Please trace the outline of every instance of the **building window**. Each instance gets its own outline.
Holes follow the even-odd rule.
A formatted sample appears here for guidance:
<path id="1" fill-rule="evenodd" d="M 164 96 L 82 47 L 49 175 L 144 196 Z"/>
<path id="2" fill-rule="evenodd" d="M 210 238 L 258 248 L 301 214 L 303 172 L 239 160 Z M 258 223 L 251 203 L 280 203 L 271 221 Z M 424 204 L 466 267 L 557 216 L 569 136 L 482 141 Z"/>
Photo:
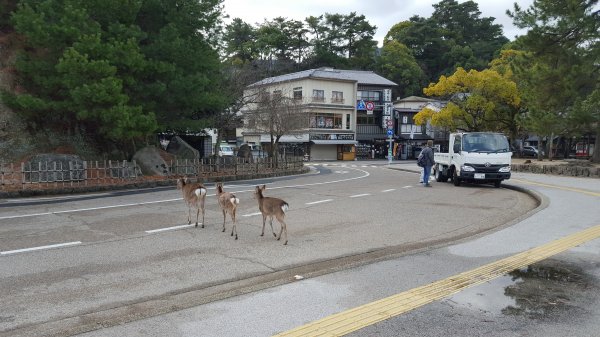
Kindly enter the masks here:
<path id="1" fill-rule="evenodd" d="M 351 114 L 346 114 L 346 128 L 348 131 L 351 127 Z"/>
<path id="2" fill-rule="evenodd" d="M 324 102 L 324 90 L 321 90 L 313 89 L 313 93 L 312 97 L 313 101 L 320 102 Z"/>
<path id="3" fill-rule="evenodd" d="M 342 122 L 343 114 L 330 114 L 318 113 L 316 114 L 311 114 L 309 118 L 309 127 L 312 128 L 337 129 L 342 129 Z"/>
<path id="4" fill-rule="evenodd" d="M 402 124 L 401 127 L 401 133 L 412 133 L 410 132 L 418 133 L 422 133 L 422 127 L 421 125 L 411 124 Z"/>
<path id="5" fill-rule="evenodd" d="M 332 100 L 331 98 L 332 103 L 344 103 L 343 92 L 339 91 L 332 91 Z"/>
<path id="6" fill-rule="evenodd" d="M 371 101 L 375 103 L 380 103 L 381 97 L 381 92 L 379 91 L 358 91 L 357 94 L 357 100 Z"/>
<path id="7" fill-rule="evenodd" d="M 282 94 L 282 91 L 280 90 L 274 90 L 272 94 L 272 98 L 275 99 L 273 100 L 281 98 Z"/>
<path id="8" fill-rule="evenodd" d="M 293 98 L 296 100 L 302 100 L 303 95 L 302 94 L 302 87 L 297 87 L 293 88 Z"/>

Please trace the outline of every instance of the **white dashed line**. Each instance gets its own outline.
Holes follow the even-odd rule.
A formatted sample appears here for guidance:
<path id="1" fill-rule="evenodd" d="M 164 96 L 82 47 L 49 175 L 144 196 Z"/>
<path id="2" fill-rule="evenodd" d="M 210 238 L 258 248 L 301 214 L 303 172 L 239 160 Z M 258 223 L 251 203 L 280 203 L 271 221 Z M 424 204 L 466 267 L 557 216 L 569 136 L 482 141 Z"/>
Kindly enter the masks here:
<path id="1" fill-rule="evenodd" d="M 175 230 L 195 226 L 195 224 L 191 224 L 187 225 L 182 225 L 158 229 L 145 231 L 145 232 L 149 234 L 166 231 Z"/>
<path id="2" fill-rule="evenodd" d="M 328 202 L 334 200 L 332 199 L 324 199 L 326 200 L 322 200 L 306 203 L 306 205 L 310 205 L 322 203 Z"/>
<path id="3" fill-rule="evenodd" d="M 258 213 L 255 213 L 245 214 L 241 216 L 247 217 L 259 215 L 263 214 L 260 212 L 256 212 Z"/>
<path id="4" fill-rule="evenodd" d="M 350 198 L 354 198 L 359 197 L 368 196 L 372 194 L 366 193 L 364 194 L 359 194 L 350 196 Z"/>
<path id="5" fill-rule="evenodd" d="M 71 246 L 80 244 L 83 242 L 79 241 L 75 241 L 77 242 L 71 242 L 56 244 L 44 246 L 40 246 L 36 247 L 22 249 L 7 251 L 0 252 L 0 255 L 7 255 L 33 251 L 49 249 L 56 248 Z"/>
<path id="6" fill-rule="evenodd" d="M 381 191 L 383 193 L 385 193 L 395 191 L 395 189 L 389 189 Z"/>
<path id="7" fill-rule="evenodd" d="M 414 187 L 409 185 L 407 186 L 401 187 L 404 189 L 410 188 Z"/>

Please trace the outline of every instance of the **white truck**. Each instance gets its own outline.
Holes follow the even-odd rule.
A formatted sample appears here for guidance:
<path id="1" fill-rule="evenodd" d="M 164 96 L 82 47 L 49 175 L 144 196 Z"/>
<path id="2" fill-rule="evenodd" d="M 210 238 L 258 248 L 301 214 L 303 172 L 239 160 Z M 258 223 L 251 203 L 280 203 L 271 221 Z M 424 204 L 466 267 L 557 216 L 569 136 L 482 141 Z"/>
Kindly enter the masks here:
<path id="1" fill-rule="evenodd" d="M 495 187 L 500 187 L 502 181 L 510 178 L 511 174 L 511 159 L 512 153 L 507 139 L 502 133 L 482 132 L 466 132 L 462 133 L 454 133 L 450 134 L 449 143 L 449 153 L 435 153 L 434 178 L 439 182 L 445 182 L 451 178 L 455 186 L 459 186 L 462 181 L 481 183 L 493 183 Z"/>

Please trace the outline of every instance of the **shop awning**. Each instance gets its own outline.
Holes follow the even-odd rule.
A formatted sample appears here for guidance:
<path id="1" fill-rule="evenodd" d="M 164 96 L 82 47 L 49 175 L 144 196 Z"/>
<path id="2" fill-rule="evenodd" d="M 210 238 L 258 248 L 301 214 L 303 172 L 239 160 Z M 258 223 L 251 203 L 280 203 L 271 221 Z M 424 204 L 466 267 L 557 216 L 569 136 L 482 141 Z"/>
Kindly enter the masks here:
<path id="1" fill-rule="evenodd" d="M 309 141 L 309 135 L 307 134 L 300 134 L 298 135 L 285 135 L 280 138 L 279 142 L 282 143 L 305 143 Z M 263 143 L 270 143 L 271 140 L 270 135 L 262 134 L 261 134 L 260 138 L 260 142 Z"/>
<path id="2" fill-rule="evenodd" d="M 353 140 L 311 140 L 312 143 L 320 145 L 331 145 L 350 144 L 357 144 L 357 141 Z"/>

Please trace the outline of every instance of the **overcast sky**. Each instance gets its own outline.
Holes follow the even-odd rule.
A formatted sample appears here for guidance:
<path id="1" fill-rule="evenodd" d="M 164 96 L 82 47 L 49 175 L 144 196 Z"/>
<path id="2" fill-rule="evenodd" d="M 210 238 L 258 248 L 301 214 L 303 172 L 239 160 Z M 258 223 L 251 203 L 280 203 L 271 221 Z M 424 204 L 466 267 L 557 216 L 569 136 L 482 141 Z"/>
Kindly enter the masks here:
<path id="1" fill-rule="evenodd" d="M 423 0 L 280 0 L 223 0 L 224 10 L 232 19 L 238 17 L 247 23 L 254 25 L 279 16 L 302 21 L 309 16 L 318 16 L 325 13 L 340 14 L 348 14 L 355 11 L 358 15 L 364 15 L 369 23 L 377 27 L 375 38 L 381 47 L 383 38 L 394 24 L 407 20 L 415 14 L 425 18 L 430 17 L 434 10 L 432 5 L 441 1 Z M 502 25 L 504 34 L 509 40 L 514 40 L 515 35 L 522 35 L 526 33 L 513 26 L 512 21 L 505 13 L 507 9 L 512 9 L 515 1 L 523 8 L 529 7 L 534 0 L 475 0 L 483 17 L 496 17 L 495 23 Z M 465 1 L 458 0 L 459 4 Z"/>

